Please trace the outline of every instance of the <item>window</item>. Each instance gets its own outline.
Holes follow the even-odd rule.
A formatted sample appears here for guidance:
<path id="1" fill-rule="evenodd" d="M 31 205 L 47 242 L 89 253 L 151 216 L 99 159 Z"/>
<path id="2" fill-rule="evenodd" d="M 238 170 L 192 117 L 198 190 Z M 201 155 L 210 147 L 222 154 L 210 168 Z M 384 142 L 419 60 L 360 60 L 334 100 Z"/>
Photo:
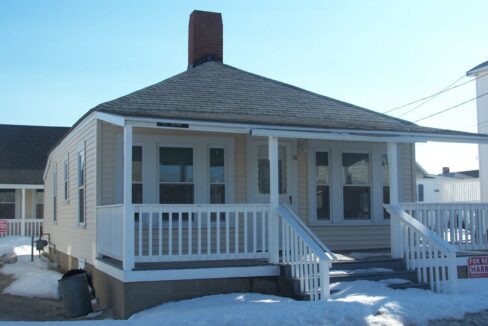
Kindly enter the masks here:
<path id="1" fill-rule="evenodd" d="M 56 222 L 57 220 L 57 164 L 54 164 L 53 169 L 53 190 L 52 195 L 53 213 L 53 221 Z"/>
<path id="2" fill-rule="evenodd" d="M 423 202 L 424 200 L 424 186 L 423 184 L 419 184 L 418 187 L 418 202 Z"/>
<path id="3" fill-rule="evenodd" d="M 36 218 L 39 219 L 43 219 L 43 212 L 44 194 L 44 190 L 40 189 L 37 189 L 35 194 L 36 198 L 35 210 Z"/>
<path id="4" fill-rule="evenodd" d="M 78 224 L 85 224 L 85 153 L 84 149 L 78 152 L 77 163 L 77 167 L 78 189 Z"/>
<path id="5" fill-rule="evenodd" d="M 0 219 L 15 219 L 15 189 L 0 189 Z"/>
<path id="6" fill-rule="evenodd" d="M 387 154 L 382 154 L 381 164 L 382 168 L 382 179 L 383 185 L 382 189 L 383 193 L 383 204 L 389 204 L 390 202 L 390 180 L 389 163 L 388 159 Z M 383 214 L 384 218 L 390 218 L 390 214 L 383 207 Z"/>
<path id="7" fill-rule="evenodd" d="M 68 158 L 66 158 L 63 164 L 63 179 L 64 195 L 64 199 L 66 203 L 69 199 L 69 163 Z"/>
<path id="8" fill-rule="evenodd" d="M 225 152 L 223 148 L 209 148 L 209 159 L 210 201 L 211 204 L 221 204 L 225 203 L 226 199 L 225 192 L 226 194 L 226 186 L 225 163 Z"/>
<path id="9" fill-rule="evenodd" d="M 265 145 L 260 145 L 258 148 L 258 190 L 259 194 L 269 194 L 270 190 L 270 171 L 268 155 L 268 147 Z M 287 169 L 287 150 L 285 146 L 279 146 L 278 153 L 278 173 L 279 177 L 278 184 L 279 194 L 287 194 L 287 181 L 286 177 Z"/>
<path id="10" fill-rule="evenodd" d="M 193 148 L 161 147 L 160 150 L 160 204 L 177 204 L 194 203 L 193 159 Z"/>
<path id="11" fill-rule="evenodd" d="M 142 171 L 143 168 L 142 163 L 142 146 L 133 146 L 132 151 L 132 203 L 138 204 L 143 202 L 143 192 Z"/>
<path id="12" fill-rule="evenodd" d="M 343 185 L 343 195 L 344 219 L 371 219 L 371 190 L 369 174 L 369 154 L 363 153 L 342 153 Z"/>
<path id="13" fill-rule="evenodd" d="M 315 159 L 315 175 L 316 197 L 316 218 L 318 221 L 323 220 L 330 220 L 330 188 L 329 165 L 329 158 L 327 152 L 316 152 Z"/>

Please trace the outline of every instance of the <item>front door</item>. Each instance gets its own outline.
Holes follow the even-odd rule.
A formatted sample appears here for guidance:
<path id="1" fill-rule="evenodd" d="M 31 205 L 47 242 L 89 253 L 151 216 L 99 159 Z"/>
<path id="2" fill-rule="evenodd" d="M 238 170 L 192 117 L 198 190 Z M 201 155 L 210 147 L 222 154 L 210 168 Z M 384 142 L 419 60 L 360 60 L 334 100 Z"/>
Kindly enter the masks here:
<path id="1" fill-rule="evenodd" d="M 268 155 L 268 145 L 267 141 L 260 141 L 250 140 L 250 158 L 248 164 L 248 170 L 250 174 L 248 177 L 248 187 L 249 201 L 257 203 L 269 203 L 270 179 L 270 174 Z M 289 205 L 292 209 L 296 211 L 297 205 L 297 197 L 296 180 L 297 176 L 296 151 L 296 141 L 280 141 L 278 149 L 279 167 L 279 183 L 278 187 L 280 196 L 280 203 Z"/>

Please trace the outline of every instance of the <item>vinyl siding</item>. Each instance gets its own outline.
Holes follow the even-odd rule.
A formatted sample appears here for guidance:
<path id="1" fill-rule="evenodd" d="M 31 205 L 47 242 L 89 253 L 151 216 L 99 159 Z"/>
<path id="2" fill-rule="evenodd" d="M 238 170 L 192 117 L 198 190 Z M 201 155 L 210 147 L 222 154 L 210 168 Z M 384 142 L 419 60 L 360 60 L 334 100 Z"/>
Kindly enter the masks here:
<path id="1" fill-rule="evenodd" d="M 45 183 L 44 230 L 51 235 L 51 241 L 57 250 L 79 259 L 85 259 L 93 265 L 96 251 L 96 155 L 97 122 L 91 117 L 89 117 L 68 134 L 66 138 L 52 151 L 49 157 Z M 85 194 L 86 226 L 78 226 L 77 153 L 81 147 L 85 143 Z M 69 152 L 69 201 L 65 202 L 63 196 L 63 163 Z M 56 166 L 57 172 L 57 223 L 53 223 L 53 170 Z"/>

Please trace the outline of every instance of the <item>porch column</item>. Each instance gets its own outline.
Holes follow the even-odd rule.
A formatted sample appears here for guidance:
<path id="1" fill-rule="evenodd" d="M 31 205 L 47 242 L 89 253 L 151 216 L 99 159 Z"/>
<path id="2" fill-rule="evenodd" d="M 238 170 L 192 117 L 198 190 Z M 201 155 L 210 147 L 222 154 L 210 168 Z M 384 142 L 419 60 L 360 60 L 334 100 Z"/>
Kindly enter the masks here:
<path id="1" fill-rule="evenodd" d="M 270 205 L 269 228 L 269 239 L 270 261 L 272 263 L 279 263 L 279 244 L 278 246 L 279 236 L 278 232 L 279 230 L 277 210 L 279 206 L 279 191 L 278 187 L 279 179 L 278 154 L 278 138 L 273 136 L 268 136 L 268 153 L 270 168 Z"/>
<path id="2" fill-rule="evenodd" d="M 124 166 L 123 171 L 124 175 L 123 184 L 123 215 L 124 220 L 123 225 L 123 270 L 131 270 L 135 267 L 134 258 L 134 218 L 132 206 L 132 148 L 133 128 L 131 124 L 125 124 L 124 129 L 124 147 L 123 152 Z"/>
<path id="3" fill-rule="evenodd" d="M 399 185 L 398 180 L 398 147 L 397 143 L 388 143 L 387 147 L 388 147 L 389 172 L 390 176 L 390 205 L 397 205 L 399 202 L 399 193 L 398 189 Z M 390 225 L 391 247 L 391 254 L 392 258 L 402 258 L 401 247 L 401 230 L 399 221 L 395 217 L 391 216 Z"/>
<path id="4" fill-rule="evenodd" d="M 22 188 L 22 195 L 21 204 L 22 202 L 21 211 L 21 216 L 22 220 L 21 225 L 21 236 L 25 236 L 25 227 L 26 201 L 26 189 L 24 188 Z"/>

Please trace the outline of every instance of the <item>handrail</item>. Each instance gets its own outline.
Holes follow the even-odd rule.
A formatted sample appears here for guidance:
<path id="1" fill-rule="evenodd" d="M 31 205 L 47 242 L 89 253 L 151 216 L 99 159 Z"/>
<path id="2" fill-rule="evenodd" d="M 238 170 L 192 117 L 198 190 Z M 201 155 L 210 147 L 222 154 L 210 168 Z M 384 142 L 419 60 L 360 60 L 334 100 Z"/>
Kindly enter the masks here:
<path id="1" fill-rule="evenodd" d="M 278 213 L 284 218 L 292 225 L 295 227 L 295 231 L 300 234 L 300 235 L 314 251 L 316 251 L 318 256 L 320 251 L 326 253 L 326 255 L 323 259 L 331 260 L 332 261 L 337 260 L 336 256 L 315 234 L 297 215 L 288 205 L 282 204 L 278 209 Z"/>
<path id="2" fill-rule="evenodd" d="M 449 253 L 455 253 L 459 250 L 457 248 L 447 242 L 435 233 L 429 229 L 423 224 L 418 221 L 405 212 L 404 210 L 397 206 L 389 205 L 384 205 L 385 209 L 392 215 L 396 215 L 400 217 L 404 222 L 408 224 L 422 234 L 427 237 L 438 246 L 440 247 Z"/>

